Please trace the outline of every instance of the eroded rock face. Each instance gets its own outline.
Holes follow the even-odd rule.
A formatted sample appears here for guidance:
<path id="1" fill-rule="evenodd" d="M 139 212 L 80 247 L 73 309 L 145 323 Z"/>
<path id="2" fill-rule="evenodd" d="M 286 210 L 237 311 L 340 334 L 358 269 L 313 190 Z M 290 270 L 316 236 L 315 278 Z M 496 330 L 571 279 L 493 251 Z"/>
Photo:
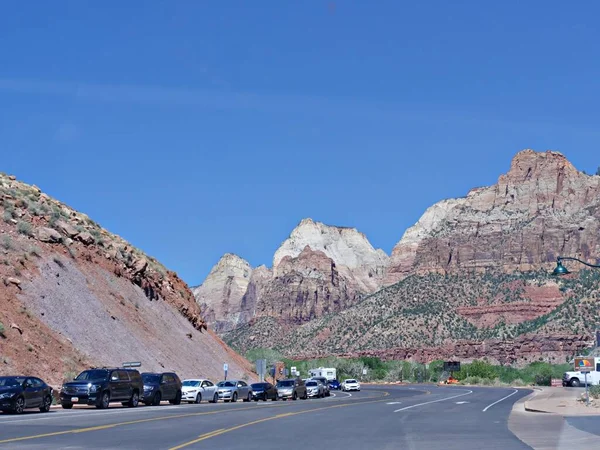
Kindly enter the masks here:
<path id="1" fill-rule="evenodd" d="M 261 292 L 256 302 L 255 317 L 269 316 L 277 318 L 281 323 L 285 323 L 298 325 L 329 313 L 338 312 L 355 303 L 360 297 L 360 293 L 350 286 L 348 280 L 340 274 L 334 261 L 322 251 L 314 251 L 307 245 L 297 257 L 285 256 L 280 260 L 273 278 L 261 287 Z"/>
<path id="2" fill-rule="evenodd" d="M 507 174 L 500 176 L 497 185 L 471 190 L 465 198 L 445 200 L 430 207 L 413 227 L 409 228 L 393 250 L 384 284 L 391 284 L 411 274 L 432 271 L 442 273 L 468 269 L 482 270 L 492 268 L 510 272 L 515 270 L 526 271 L 550 267 L 558 255 L 576 256 L 586 260 L 600 253 L 600 177 L 587 175 L 579 171 L 559 152 L 524 150 L 516 155 Z"/>
<path id="3" fill-rule="evenodd" d="M 248 262 L 234 254 L 225 254 L 212 269 L 203 284 L 193 289 L 193 293 L 203 312 L 203 316 L 209 325 L 218 333 L 229 331 L 239 324 L 242 308 L 242 300 L 247 290 L 252 273 L 252 268 Z"/>
<path id="4" fill-rule="evenodd" d="M 378 289 L 381 285 L 389 259 L 383 250 L 374 248 L 363 233 L 354 228 L 331 226 L 305 218 L 292 232 L 289 237 L 281 245 L 274 255 L 273 264 L 275 275 L 279 273 L 278 267 L 283 259 L 287 256 L 295 258 L 307 247 L 313 250 L 322 252 L 329 258 L 334 261 L 339 270 L 346 278 L 351 279 L 356 289 L 362 292 L 372 292 Z"/>
<path id="5" fill-rule="evenodd" d="M 275 253 L 272 270 L 262 266 L 253 271 L 248 262 L 234 255 L 226 254 L 211 271 L 204 283 L 194 290 L 194 294 L 203 311 L 207 323 L 218 333 L 226 333 L 237 327 L 248 323 L 255 317 L 274 317 L 282 323 L 299 324 L 331 312 L 338 312 L 358 301 L 362 295 L 373 292 L 381 286 L 389 258 L 383 251 L 374 249 L 364 235 L 355 229 L 330 226 L 304 218 Z"/>

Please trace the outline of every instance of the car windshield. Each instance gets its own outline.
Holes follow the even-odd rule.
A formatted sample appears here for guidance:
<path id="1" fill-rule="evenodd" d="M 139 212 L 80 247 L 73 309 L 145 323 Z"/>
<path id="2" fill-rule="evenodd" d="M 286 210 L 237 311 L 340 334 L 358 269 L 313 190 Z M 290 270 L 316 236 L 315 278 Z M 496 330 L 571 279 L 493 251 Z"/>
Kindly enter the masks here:
<path id="1" fill-rule="evenodd" d="M 159 383 L 160 379 L 160 376 L 157 374 L 142 374 L 142 379 L 144 383 L 155 383 L 155 384 Z"/>
<path id="2" fill-rule="evenodd" d="M 262 390 L 266 389 L 267 385 L 266 383 L 254 383 L 256 384 L 252 384 L 251 386 L 253 390 Z"/>
<path id="3" fill-rule="evenodd" d="M 84 371 L 78 375 L 75 379 L 76 381 L 97 380 L 106 380 L 108 377 L 108 371 L 100 369 L 94 369 L 92 370 L 88 370 Z"/>
<path id="4" fill-rule="evenodd" d="M 308 381 L 306 384 L 307 387 L 313 387 L 318 386 L 318 383 L 315 381 Z"/>
<path id="5" fill-rule="evenodd" d="M 0 387 L 14 387 L 21 386 L 25 380 L 25 378 L 11 377 L 0 377 Z"/>
<path id="6" fill-rule="evenodd" d="M 218 383 L 218 387 L 235 387 L 236 385 L 237 384 L 233 381 L 222 381 Z"/>
<path id="7" fill-rule="evenodd" d="M 293 387 L 294 383 L 293 380 L 282 380 L 284 381 L 280 381 L 277 383 L 277 387 Z"/>
<path id="8" fill-rule="evenodd" d="M 182 386 L 185 387 L 196 387 L 200 386 L 200 381 L 196 380 L 186 380 L 182 382 Z"/>
<path id="9" fill-rule="evenodd" d="M 350 379 L 346 380 L 346 383 L 349 384 L 353 383 L 357 383 L 357 381 L 353 379 Z"/>

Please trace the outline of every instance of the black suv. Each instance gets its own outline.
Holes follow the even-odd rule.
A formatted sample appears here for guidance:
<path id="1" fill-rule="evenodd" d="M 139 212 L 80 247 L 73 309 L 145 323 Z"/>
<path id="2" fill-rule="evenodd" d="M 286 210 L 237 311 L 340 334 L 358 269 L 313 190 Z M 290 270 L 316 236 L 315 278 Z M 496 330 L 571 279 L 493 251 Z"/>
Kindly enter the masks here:
<path id="1" fill-rule="evenodd" d="M 182 383 L 179 377 L 174 372 L 168 372 L 164 373 L 142 373 L 143 387 L 143 395 L 141 399 L 146 405 L 153 405 L 158 406 L 162 400 L 168 400 L 171 404 L 180 405 L 182 396 Z"/>
<path id="2" fill-rule="evenodd" d="M 71 409 L 74 404 L 82 404 L 93 405 L 101 409 L 107 408 L 111 402 L 122 402 L 123 406 L 136 407 L 143 392 L 143 382 L 140 374 L 136 369 L 122 368 L 96 368 L 82 371 L 74 380 L 63 385 L 60 394 L 61 406 L 66 409 Z"/>

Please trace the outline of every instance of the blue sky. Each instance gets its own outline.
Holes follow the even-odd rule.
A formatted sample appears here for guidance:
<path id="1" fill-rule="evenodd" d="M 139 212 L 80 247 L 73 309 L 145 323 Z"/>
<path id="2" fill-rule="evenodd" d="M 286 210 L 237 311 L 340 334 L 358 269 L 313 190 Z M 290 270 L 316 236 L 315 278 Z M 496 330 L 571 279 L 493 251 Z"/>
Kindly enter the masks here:
<path id="1" fill-rule="evenodd" d="M 494 183 L 517 151 L 525 148 L 561 150 L 581 171 L 594 172 L 600 164 L 599 140 L 600 56 L 597 19 L 600 7 L 593 2 L 493 2 L 305 1 L 208 2 L 176 1 L 118 2 L 7 2 L 0 17 L 0 168 L 64 201 L 162 261 L 192 285 L 200 283 L 223 252 L 235 252 L 255 265 L 270 264 L 273 252 L 302 218 L 309 217 L 331 224 L 357 227 L 387 253 L 429 205 L 444 198 L 465 195 L 470 188 Z"/>

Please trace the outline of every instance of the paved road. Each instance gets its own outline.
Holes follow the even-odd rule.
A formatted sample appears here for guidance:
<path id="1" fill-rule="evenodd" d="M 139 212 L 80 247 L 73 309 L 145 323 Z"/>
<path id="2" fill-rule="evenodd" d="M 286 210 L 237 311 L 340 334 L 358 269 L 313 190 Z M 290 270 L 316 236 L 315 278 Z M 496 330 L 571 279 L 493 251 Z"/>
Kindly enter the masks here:
<path id="1" fill-rule="evenodd" d="M 591 434 L 600 435 L 600 416 L 579 416 L 577 417 L 566 417 L 567 422 L 578 429 L 586 432 Z"/>
<path id="2" fill-rule="evenodd" d="M 243 449 L 247 450 L 324 448 L 328 450 L 379 449 L 500 449 L 505 450 L 530 448 L 517 439 L 508 429 L 507 420 L 514 402 L 526 395 L 530 391 L 501 388 L 478 388 L 423 386 L 371 386 L 353 394 L 339 393 L 334 397 L 302 401 L 212 404 L 128 408 L 71 410 L 57 410 L 46 414 L 32 413 L 16 416 L 0 414 L 0 449 L 11 448 L 44 449 L 52 448 L 87 449 L 135 448 L 154 449 Z"/>

